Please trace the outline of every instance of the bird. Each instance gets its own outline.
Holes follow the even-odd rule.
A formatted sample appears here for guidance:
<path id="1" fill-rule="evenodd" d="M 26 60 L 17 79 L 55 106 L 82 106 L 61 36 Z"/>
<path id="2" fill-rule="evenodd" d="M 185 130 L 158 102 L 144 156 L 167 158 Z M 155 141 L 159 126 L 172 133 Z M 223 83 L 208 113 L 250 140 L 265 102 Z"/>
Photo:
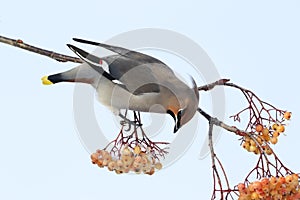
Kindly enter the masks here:
<path id="1" fill-rule="evenodd" d="M 64 82 L 76 82 L 89 84 L 96 90 L 98 101 L 110 109 L 115 114 L 125 118 L 120 112 L 121 109 L 143 112 L 147 112 L 168 114 L 173 118 L 175 123 L 173 132 L 176 133 L 180 128 L 191 120 L 195 114 L 197 110 L 199 102 L 199 94 L 195 80 L 191 77 L 193 86 L 189 87 L 186 83 L 179 79 L 170 67 L 160 60 L 149 55 L 125 48 L 77 38 L 72 39 L 77 42 L 104 48 L 114 53 L 108 56 L 100 57 L 87 52 L 71 44 L 66 45 L 84 62 L 76 67 L 67 71 L 42 77 L 42 84 L 49 85 Z M 103 66 L 104 61 L 108 66 L 108 70 L 104 70 Z"/>

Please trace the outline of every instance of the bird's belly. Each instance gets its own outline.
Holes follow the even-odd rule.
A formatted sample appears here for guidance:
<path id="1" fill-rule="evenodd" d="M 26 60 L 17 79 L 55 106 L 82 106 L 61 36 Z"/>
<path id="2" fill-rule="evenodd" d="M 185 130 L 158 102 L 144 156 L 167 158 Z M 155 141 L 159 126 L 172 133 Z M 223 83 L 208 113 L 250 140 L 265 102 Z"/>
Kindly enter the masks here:
<path id="1" fill-rule="evenodd" d="M 111 92 L 110 94 L 101 92 L 98 93 L 98 101 L 105 106 L 115 113 L 116 113 L 117 110 L 125 109 L 143 112 L 162 113 L 166 113 L 166 110 L 164 106 L 160 104 L 158 96 L 154 96 L 158 94 L 147 94 L 138 96 L 134 95 L 123 89 L 116 88 L 115 91 Z"/>

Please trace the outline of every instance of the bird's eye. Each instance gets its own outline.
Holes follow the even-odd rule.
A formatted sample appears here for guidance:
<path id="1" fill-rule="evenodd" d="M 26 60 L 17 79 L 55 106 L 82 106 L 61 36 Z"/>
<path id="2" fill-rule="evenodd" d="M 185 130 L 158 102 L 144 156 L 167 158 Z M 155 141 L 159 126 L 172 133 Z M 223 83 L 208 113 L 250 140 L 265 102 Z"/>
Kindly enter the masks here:
<path id="1" fill-rule="evenodd" d="M 180 109 L 178 112 L 177 116 L 179 117 L 177 118 L 181 118 L 184 114 L 185 110 L 184 109 Z"/>
<path id="2" fill-rule="evenodd" d="M 177 120 L 178 126 L 180 126 L 181 120 L 182 115 L 183 117 L 184 111 L 183 109 L 180 109 L 177 114 L 177 116 L 178 122 Z"/>

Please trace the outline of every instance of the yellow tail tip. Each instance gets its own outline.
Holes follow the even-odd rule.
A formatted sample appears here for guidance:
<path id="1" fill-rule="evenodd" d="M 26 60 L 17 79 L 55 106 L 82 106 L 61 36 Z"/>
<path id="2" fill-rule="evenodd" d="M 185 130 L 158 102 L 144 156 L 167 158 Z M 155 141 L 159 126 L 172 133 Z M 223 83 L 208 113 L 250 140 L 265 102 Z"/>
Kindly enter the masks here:
<path id="1" fill-rule="evenodd" d="M 45 85 L 49 85 L 53 84 L 48 78 L 48 76 L 45 76 L 41 78 L 43 84 Z"/>

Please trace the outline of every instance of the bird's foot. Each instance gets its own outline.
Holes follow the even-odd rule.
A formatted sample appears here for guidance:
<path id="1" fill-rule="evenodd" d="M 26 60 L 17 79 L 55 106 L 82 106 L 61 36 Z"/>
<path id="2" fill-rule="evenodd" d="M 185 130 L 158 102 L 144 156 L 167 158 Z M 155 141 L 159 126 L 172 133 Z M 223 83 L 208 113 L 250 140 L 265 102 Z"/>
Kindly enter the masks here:
<path id="1" fill-rule="evenodd" d="M 121 114 L 118 115 L 123 119 L 120 121 L 120 124 L 123 126 L 128 125 L 128 129 L 126 129 L 126 131 L 130 131 L 131 130 L 131 126 L 139 127 L 143 125 L 144 124 L 140 123 L 141 122 L 136 120 L 132 121 L 130 120 L 123 115 Z"/>
<path id="2" fill-rule="evenodd" d="M 130 131 L 132 126 L 139 127 L 143 125 L 144 124 L 142 124 L 138 121 L 132 121 L 128 119 L 124 119 L 120 121 L 120 124 L 123 126 L 128 125 L 128 128 L 124 131 Z"/>

